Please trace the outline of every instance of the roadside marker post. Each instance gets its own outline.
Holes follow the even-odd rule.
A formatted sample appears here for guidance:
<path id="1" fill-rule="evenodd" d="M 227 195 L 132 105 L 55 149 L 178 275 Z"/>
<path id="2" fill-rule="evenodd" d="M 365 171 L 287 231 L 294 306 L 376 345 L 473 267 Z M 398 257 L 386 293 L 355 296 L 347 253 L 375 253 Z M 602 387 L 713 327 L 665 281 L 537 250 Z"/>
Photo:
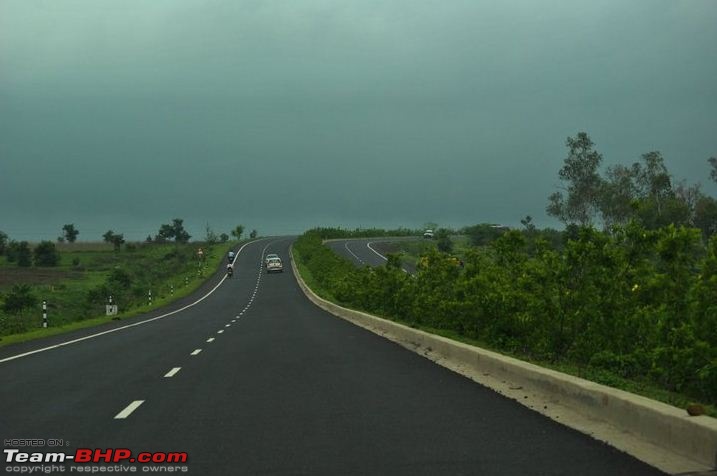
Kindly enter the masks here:
<path id="1" fill-rule="evenodd" d="M 118 310 L 117 305 L 113 305 L 113 298 L 111 294 L 108 298 L 108 303 L 106 306 L 106 315 L 109 316 L 115 316 L 118 314 Z"/>
<path id="2" fill-rule="evenodd" d="M 174 292 L 174 287 L 172 283 L 170 286 L 170 295 L 173 296 Z"/>
<path id="3" fill-rule="evenodd" d="M 152 304 L 152 293 L 151 288 L 148 292 L 148 303 L 150 307 Z"/>
<path id="4" fill-rule="evenodd" d="M 46 300 L 43 300 L 43 307 L 42 305 L 43 313 L 43 321 L 42 326 L 43 328 L 47 328 L 48 327 L 47 312 L 47 304 Z"/>

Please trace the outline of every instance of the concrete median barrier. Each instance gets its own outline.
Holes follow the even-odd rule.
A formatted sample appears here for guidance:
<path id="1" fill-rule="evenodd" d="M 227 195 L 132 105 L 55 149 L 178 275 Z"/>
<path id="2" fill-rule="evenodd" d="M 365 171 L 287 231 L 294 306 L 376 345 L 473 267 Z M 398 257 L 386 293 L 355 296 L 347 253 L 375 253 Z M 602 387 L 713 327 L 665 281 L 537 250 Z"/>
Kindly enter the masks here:
<path id="1" fill-rule="evenodd" d="M 678 474 L 712 472 L 717 468 L 717 420 L 707 416 L 690 417 L 684 410 L 643 397 L 548 369 L 480 348 L 422 331 L 366 313 L 345 308 L 317 296 L 303 281 L 294 262 L 292 249 L 292 267 L 301 289 L 312 302 L 328 312 L 385 337 L 444 366 L 462 374 L 554 419 L 605 442 L 671 474 Z"/>

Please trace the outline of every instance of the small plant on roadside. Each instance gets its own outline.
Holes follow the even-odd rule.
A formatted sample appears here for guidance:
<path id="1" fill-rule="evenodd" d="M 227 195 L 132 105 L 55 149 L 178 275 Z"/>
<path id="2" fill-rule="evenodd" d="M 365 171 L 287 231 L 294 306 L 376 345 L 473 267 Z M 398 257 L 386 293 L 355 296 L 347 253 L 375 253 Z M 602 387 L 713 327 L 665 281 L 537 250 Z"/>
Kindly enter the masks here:
<path id="1" fill-rule="evenodd" d="M 23 309 L 35 306 L 37 303 L 37 298 L 32 295 L 30 286 L 25 284 L 17 284 L 12 287 L 9 293 L 5 296 L 2 308 L 6 313 L 15 314 L 22 311 Z"/>

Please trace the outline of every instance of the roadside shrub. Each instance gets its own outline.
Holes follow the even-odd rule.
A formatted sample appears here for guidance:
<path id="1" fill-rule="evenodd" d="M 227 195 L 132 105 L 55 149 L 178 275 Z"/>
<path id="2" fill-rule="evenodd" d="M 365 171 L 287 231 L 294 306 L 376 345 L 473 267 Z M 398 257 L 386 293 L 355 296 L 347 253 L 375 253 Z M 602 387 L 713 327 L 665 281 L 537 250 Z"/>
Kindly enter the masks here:
<path id="1" fill-rule="evenodd" d="M 60 256 L 54 243 L 50 241 L 43 241 L 34 248 L 34 261 L 36 266 L 55 267 L 59 262 Z"/>
<path id="2" fill-rule="evenodd" d="M 26 308 L 37 306 L 37 298 L 32 295 L 30 286 L 23 284 L 15 284 L 10 291 L 5 297 L 2 309 L 7 313 L 12 314 L 16 314 Z"/>
<path id="3" fill-rule="evenodd" d="M 7 245 L 6 255 L 7 261 L 11 263 L 17 263 L 18 266 L 23 267 L 29 267 L 32 263 L 32 254 L 27 241 L 18 242 L 13 240 Z"/>

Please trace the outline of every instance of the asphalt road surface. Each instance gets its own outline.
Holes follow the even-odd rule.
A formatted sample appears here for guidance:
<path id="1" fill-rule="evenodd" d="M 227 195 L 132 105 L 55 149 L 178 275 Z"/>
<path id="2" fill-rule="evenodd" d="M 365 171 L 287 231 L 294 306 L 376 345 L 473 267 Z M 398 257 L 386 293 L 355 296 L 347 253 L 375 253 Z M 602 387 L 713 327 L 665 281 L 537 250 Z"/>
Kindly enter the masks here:
<path id="1" fill-rule="evenodd" d="M 337 240 L 327 242 L 326 245 L 338 254 L 349 260 L 358 266 L 379 266 L 386 263 L 386 255 L 390 252 L 395 252 L 396 245 L 403 241 L 414 241 L 424 239 L 413 237 L 396 237 L 392 238 L 380 238 Z M 415 273 L 415 267 L 409 263 L 402 263 L 403 269 L 410 273 Z"/>
<path id="2" fill-rule="evenodd" d="M 289 265 L 289 239 L 266 239 L 249 244 L 238 257 L 234 278 L 224 281 L 209 297 L 184 311 L 142 324 L 9 360 L 13 356 L 88 335 L 96 330 L 0 349 L 0 433 L 6 450 L 14 447 L 6 439 L 61 439 L 68 454 L 79 448 L 126 448 L 135 452 L 188 452 L 187 474 L 204 475 L 642 475 L 660 474 L 657 470 L 588 437 L 567 428 L 403 348 L 316 308 L 300 291 Z M 262 268 L 262 253 L 277 253 L 285 261 L 285 273 L 268 275 Z M 109 325 L 105 330 L 141 321 L 137 319 Z M 59 451 L 46 447 L 23 449 L 29 452 Z M 219 282 L 218 275 L 202 292 Z"/>

